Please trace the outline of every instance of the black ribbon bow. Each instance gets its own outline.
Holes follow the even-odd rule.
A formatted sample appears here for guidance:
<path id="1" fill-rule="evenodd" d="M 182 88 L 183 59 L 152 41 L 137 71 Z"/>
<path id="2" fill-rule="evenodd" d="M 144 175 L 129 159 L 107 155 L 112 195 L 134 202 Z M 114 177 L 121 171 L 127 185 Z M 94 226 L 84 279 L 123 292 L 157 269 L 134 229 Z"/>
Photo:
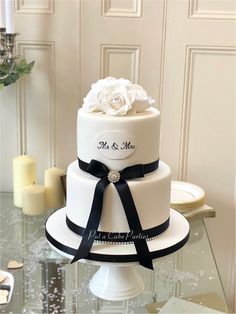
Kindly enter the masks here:
<path id="1" fill-rule="evenodd" d="M 135 205 L 133 200 L 132 195 L 126 180 L 131 179 L 144 177 L 144 175 L 157 169 L 159 160 L 149 164 L 140 164 L 128 167 L 119 172 L 115 171 L 111 171 L 102 163 L 96 160 L 92 160 L 89 164 L 79 159 L 79 167 L 83 170 L 100 179 L 97 183 L 95 189 L 94 196 L 90 213 L 84 233 L 79 247 L 71 263 L 78 261 L 80 259 L 87 258 L 94 241 L 94 238 L 90 236 L 91 230 L 98 230 L 102 212 L 103 200 L 104 192 L 107 186 L 111 183 L 113 183 L 120 197 L 127 219 L 130 230 L 134 231 L 137 234 L 142 234 L 143 231 Z M 153 269 L 152 261 L 146 240 L 141 237 L 134 237 L 133 241 L 137 252 L 139 263 L 146 268 Z"/>

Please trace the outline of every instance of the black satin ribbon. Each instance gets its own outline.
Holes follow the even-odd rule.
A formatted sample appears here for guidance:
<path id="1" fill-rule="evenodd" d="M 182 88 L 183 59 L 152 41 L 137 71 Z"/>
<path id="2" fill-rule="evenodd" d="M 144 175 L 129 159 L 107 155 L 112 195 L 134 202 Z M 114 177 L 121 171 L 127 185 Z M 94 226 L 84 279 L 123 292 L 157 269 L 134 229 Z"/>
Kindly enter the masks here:
<path id="1" fill-rule="evenodd" d="M 100 179 L 96 185 L 91 209 L 86 228 L 79 247 L 71 263 L 78 261 L 79 259 L 88 258 L 92 246 L 95 239 L 89 235 L 92 229 L 97 231 L 100 222 L 102 211 L 104 191 L 111 182 L 108 178 L 109 169 L 102 163 L 96 160 L 92 160 L 89 164 L 79 159 L 78 158 L 80 168 L 84 171 Z M 156 161 L 146 165 L 140 164 L 131 166 L 119 171 L 120 177 L 118 181 L 113 183 L 119 195 L 124 208 L 130 230 L 133 230 L 137 234 L 142 234 L 143 230 L 139 218 L 129 187 L 126 181 L 127 179 L 131 179 L 144 177 L 144 175 L 158 169 L 159 160 Z M 142 238 L 138 238 L 133 240 L 140 265 L 150 269 L 153 269 L 152 259 L 147 244 L 146 239 Z"/>
<path id="2" fill-rule="evenodd" d="M 118 243 L 129 243 L 134 241 L 132 239 L 136 237 L 138 235 L 133 234 L 133 232 L 112 232 L 98 231 L 94 232 L 94 230 L 91 234 L 95 241 Z M 152 239 L 160 235 L 169 228 L 169 218 L 161 224 L 151 228 L 143 230 L 143 234 L 141 236 L 148 240 Z M 77 235 L 82 236 L 84 235 L 85 230 L 86 229 L 72 222 L 66 215 L 66 223 L 68 228 Z"/>
<path id="3" fill-rule="evenodd" d="M 96 253 L 92 253 L 90 252 L 87 258 L 90 260 L 101 262 L 112 262 L 116 263 L 135 262 L 137 261 L 137 257 L 136 254 L 123 255 L 119 255 L 109 254 L 111 255 Z M 175 252 L 184 246 L 188 240 L 190 234 L 188 233 L 182 240 L 176 243 L 171 246 L 158 250 L 151 252 L 150 253 L 152 259 L 154 259 L 162 257 L 171 254 Z M 68 246 L 58 241 L 53 237 L 51 235 L 46 228 L 45 233 L 47 239 L 51 244 L 53 246 L 59 250 L 72 256 L 76 255 L 77 249 Z"/>

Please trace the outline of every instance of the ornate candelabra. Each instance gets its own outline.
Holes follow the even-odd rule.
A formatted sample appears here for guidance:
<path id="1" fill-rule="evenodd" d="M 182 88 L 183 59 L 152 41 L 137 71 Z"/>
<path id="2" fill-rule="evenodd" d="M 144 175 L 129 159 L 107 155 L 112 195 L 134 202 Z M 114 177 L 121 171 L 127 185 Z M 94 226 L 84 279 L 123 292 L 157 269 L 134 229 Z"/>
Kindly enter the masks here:
<path id="1" fill-rule="evenodd" d="M 6 29 L 4 28 L 0 28 L 0 66 L 4 65 L 5 70 L 7 69 L 8 70 L 3 72 L 5 73 L 3 75 L 0 71 L 0 80 L 6 79 L 12 72 L 14 67 L 14 60 L 18 57 L 14 55 L 15 38 L 19 34 L 15 33 L 6 33 Z"/>

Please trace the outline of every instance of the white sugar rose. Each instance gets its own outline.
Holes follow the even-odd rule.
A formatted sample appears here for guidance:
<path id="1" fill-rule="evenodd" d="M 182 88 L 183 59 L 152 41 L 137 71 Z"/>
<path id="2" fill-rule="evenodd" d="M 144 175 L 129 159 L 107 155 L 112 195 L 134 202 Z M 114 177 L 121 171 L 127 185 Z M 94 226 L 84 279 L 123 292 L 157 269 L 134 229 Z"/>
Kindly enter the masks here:
<path id="1" fill-rule="evenodd" d="M 116 80 L 115 78 L 111 77 L 107 77 L 106 79 L 102 79 L 91 85 L 91 89 L 87 95 L 83 100 L 84 102 L 83 106 L 87 112 L 101 111 L 102 112 L 104 111 L 102 107 L 99 105 L 98 100 L 98 95 L 104 88 L 109 86 L 113 84 Z"/>
<path id="2" fill-rule="evenodd" d="M 83 100 L 83 108 L 84 108 L 86 112 L 94 112 L 99 111 L 97 112 L 103 111 L 102 106 L 101 108 L 97 102 L 97 93 L 96 93 L 91 90 L 90 91 L 87 95 Z"/>
<path id="3" fill-rule="evenodd" d="M 136 113 L 145 111 L 148 108 L 156 102 L 153 99 L 147 95 L 147 93 L 140 85 L 136 84 L 131 84 L 134 86 L 132 87 L 135 95 L 135 101 L 132 107 L 135 111 Z"/>
<path id="4" fill-rule="evenodd" d="M 83 108 L 88 112 L 95 112 L 93 111 L 103 112 L 109 115 L 126 115 L 132 108 L 132 112 L 142 112 L 146 110 L 150 105 L 154 103 L 153 99 L 147 95 L 146 91 L 138 84 L 132 84 L 129 80 L 121 78 L 120 79 L 116 79 L 112 77 L 108 77 L 98 81 L 94 84 L 92 84 L 91 89 L 87 95 L 84 100 Z"/>
<path id="5" fill-rule="evenodd" d="M 103 109 L 106 114 L 111 115 L 125 115 L 132 107 L 132 103 L 134 102 L 135 98 L 134 94 L 133 92 L 128 90 L 124 85 L 115 84 L 102 89 L 98 95 L 98 103 Z"/>

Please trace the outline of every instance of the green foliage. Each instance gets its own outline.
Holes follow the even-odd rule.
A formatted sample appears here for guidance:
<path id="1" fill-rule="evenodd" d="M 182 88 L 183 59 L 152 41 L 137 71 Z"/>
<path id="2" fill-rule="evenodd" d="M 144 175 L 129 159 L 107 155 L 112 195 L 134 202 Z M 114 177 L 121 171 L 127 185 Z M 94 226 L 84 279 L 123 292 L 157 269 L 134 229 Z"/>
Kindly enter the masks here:
<path id="1" fill-rule="evenodd" d="M 8 64 L 4 64 L 0 65 L 0 77 L 8 76 L 2 79 L 0 79 L 0 90 L 5 86 L 7 86 L 14 83 L 20 78 L 25 75 L 26 75 L 30 74 L 35 62 L 27 63 L 25 59 L 21 59 L 20 61 L 16 62 L 14 62 L 14 65 L 10 75 L 8 75 L 10 66 Z"/>

